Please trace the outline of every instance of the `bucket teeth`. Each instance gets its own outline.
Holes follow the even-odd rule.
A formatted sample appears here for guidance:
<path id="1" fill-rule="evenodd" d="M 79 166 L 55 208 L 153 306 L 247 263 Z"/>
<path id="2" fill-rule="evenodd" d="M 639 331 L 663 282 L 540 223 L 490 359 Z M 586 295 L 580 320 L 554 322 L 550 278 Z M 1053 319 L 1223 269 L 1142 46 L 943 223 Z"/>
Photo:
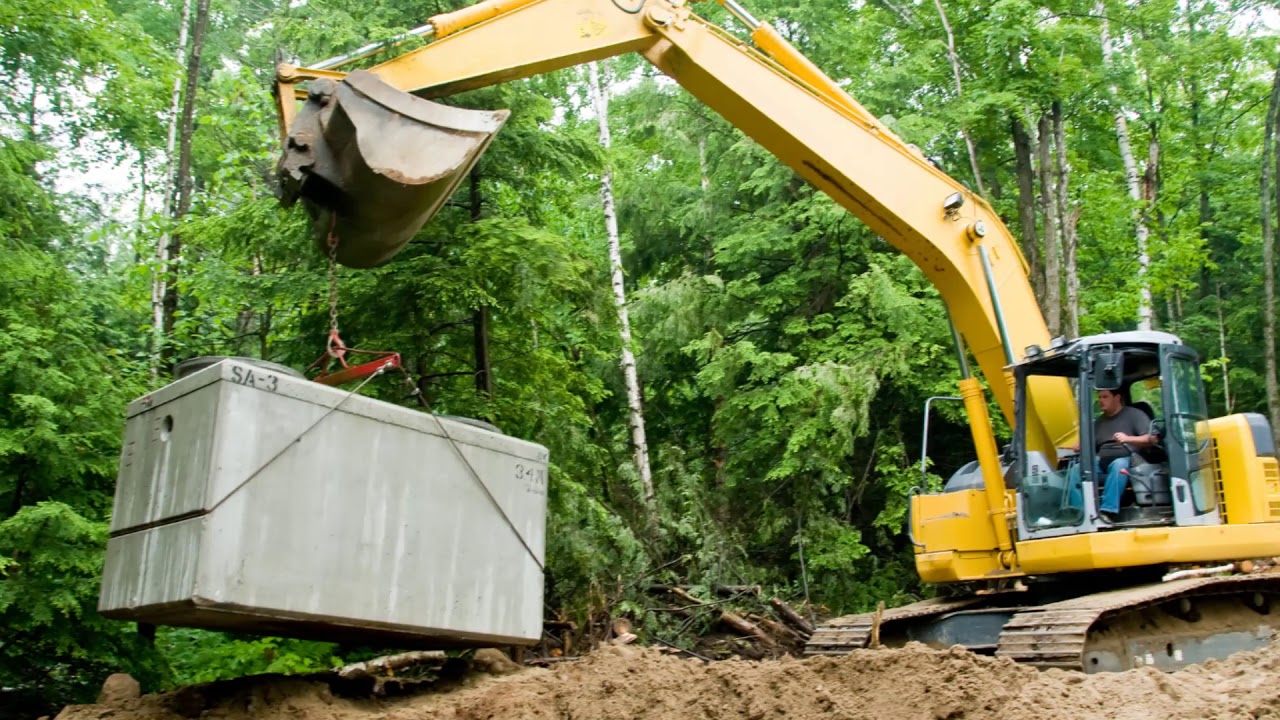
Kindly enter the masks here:
<path id="1" fill-rule="evenodd" d="M 509 115 L 509 110 L 481 111 L 445 106 L 395 89 L 370 72 L 357 70 L 339 81 L 320 79 L 312 82 L 307 99 L 291 127 L 278 168 L 281 202 L 287 206 L 301 199 L 313 219 L 313 234 L 322 251 L 327 252 L 330 232 L 337 237 L 337 262 L 350 267 L 372 267 L 391 259 L 431 219 L 472 168 Z"/>

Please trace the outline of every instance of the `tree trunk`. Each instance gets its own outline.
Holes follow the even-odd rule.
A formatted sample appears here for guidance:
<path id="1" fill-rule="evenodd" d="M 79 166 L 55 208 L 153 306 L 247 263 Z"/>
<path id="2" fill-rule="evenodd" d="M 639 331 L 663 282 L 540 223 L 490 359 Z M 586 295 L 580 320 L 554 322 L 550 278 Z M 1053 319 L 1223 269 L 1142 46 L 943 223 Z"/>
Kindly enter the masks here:
<path id="1" fill-rule="evenodd" d="M 165 336 L 164 327 L 164 301 L 167 289 L 167 278 L 170 249 L 169 230 L 165 229 L 157 242 L 152 278 L 151 296 L 152 312 L 152 355 L 151 372 L 153 377 L 157 374 Z M 173 196 L 175 165 L 173 161 L 178 129 L 182 82 L 182 74 L 174 75 L 171 97 L 170 119 L 166 147 L 166 166 L 161 190 L 166 218 L 173 218 L 174 202 Z M 180 21 L 176 63 L 179 68 L 185 68 L 190 18 L 191 0 L 184 0 Z"/>
<path id="2" fill-rule="evenodd" d="M 146 218 L 146 203 L 149 189 L 146 168 L 148 158 L 145 149 L 139 148 L 138 152 L 139 174 L 139 199 L 137 211 L 137 221 L 140 227 Z"/>
<path id="3" fill-rule="evenodd" d="M 628 400 L 630 431 L 636 468 L 641 481 L 643 500 L 652 512 L 655 496 L 650 468 L 640 387 L 637 372 L 627 307 L 620 244 L 612 185 L 611 166 L 607 156 L 601 171 L 601 198 L 608 240 L 614 298 L 620 328 L 621 350 L 620 363 L 624 373 Z M 608 104 L 602 88 L 596 63 L 591 61 L 588 65 L 589 77 L 589 89 L 598 121 L 600 146 L 607 151 L 611 143 L 607 114 Z"/>
<path id="4" fill-rule="evenodd" d="M 1064 332 L 1068 337 L 1075 338 L 1080 336 L 1079 315 L 1079 291 L 1080 287 L 1077 269 L 1078 236 L 1077 229 L 1080 212 L 1079 207 L 1072 207 L 1063 221 L 1063 271 L 1065 276 L 1066 294 L 1065 323 Z"/>
<path id="5" fill-rule="evenodd" d="M 1064 332 L 1069 338 L 1079 337 L 1079 281 L 1076 264 L 1076 251 L 1078 246 L 1077 229 L 1079 211 L 1069 199 L 1069 184 L 1070 170 L 1065 131 L 1065 124 L 1060 101 L 1054 101 L 1051 106 L 1053 119 L 1055 154 L 1057 166 L 1057 208 L 1061 224 L 1063 255 L 1063 273 L 1066 290 L 1065 325 Z"/>
<path id="6" fill-rule="evenodd" d="M 39 136 L 37 129 L 37 124 L 38 116 L 37 109 L 39 105 L 39 99 L 40 84 L 32 79 L 31 84 L 31 91 L 29 95 L 29 102 L 27 108 L 27 117 L 25 137 L 28 141 L 34 142 L 38 142 Z"/>
<path id="7" fill-rule="evenodd" d="M 706 137 L 704 135 L 699 137 L 698 143 L 699 147 L 700 186 L 704 197 L 709 192 L 710 186 L 709 167 L 707 153 Z"/>
<path id="8" fill-rule="evenodd" d="M 492 398 L 494 391 L 492 379 L 492 369 L 489 348 L 489 313 L 487 307 L 481 307 L 475 311 L 473 320 L 474 330 L 475 365 L 475 386 L 478 393 L 485 398 Z"/>
<path id="9" fill-rule="evenodd" d="M 1139 297 L 1137 326 L 1139 330 L 1152 330 L 1153 301 L 1148 276 L 1150 257 L 1148 248 L 1149 230 L 1147 223 L 1147 204 L 1143 202 L 1143 195 L 1135 159 L 1133 154 L 1124 107 L 1120 101 L 1118 88 L 1113 83 L 1108 90 L 1113 108 L 1118 147 L 1122 159 L 1129 196 L 1134 205 L 1135 233 L 1138 268 Z M 1097 7 L 1097 13 L 1104 18 L 1101 27 L 1101 42 L 1104 65 L 1110 65 L 1113 52 L 1109 31 L 1109 26 L 1103 6 L 1100 2 Z"/>
<path id="10" fill-rule="evenodd" d="M 256 332 L 258 343 L 258 356 L 265 360 L 270 358 L 270 348 L 269 344 L 273 315 L 270 305 L 268 308 L 256 314 L 257 321 Z M 264 263 L 261 255 L 255 253 L 252 257 L 251 275 L 259 279 L 264 273 Z"/>
<path id="11" fill-rule="evenodd" d="M 1053 140 L 1053 129 L 1052 118 L 1046 114 L 1041 117 L 1038 124 L 1038 171 L 1041 188 L 1041 210 L 1043 214 L 1045 287 L 1045 316 L 1050 335 L 1055 337 L 1061 334 L 1061 281 L 1059 259 L 1059 238 L 1056 195 L 1054 191 L 1052 150 Z"/>
<path id="12" fill-rule="evenodd" d="M 485 398 L 492 399 L 494 390 L 489 345 L 489 315 L 487 307 L 483 306 L 473 312 L 474 361 L 475 367 L 475 386 L 478 393 Z M 480 176 L 478 170 L 473 169 L 469 175 L 469 187 L 470 193 L 469 202 L 470 218 L 474 223 L 482 218 L 483 200 L 480 190 Z"/>
<path id="13" fill-rule="evenodd" d="M 1035 201 L 1033 153 L 1032 140 L 1021 118 L 1015 114 L 1010 121 L 1015 153 L 1015 162 L 1017 181 L 1019 191 L 1018 202 L 1018 212 L 1022 233 L 1022 245 L 1030 270 L 1032 286 L 1038 301 L 1043 309 L 1045 292 L 1043 270 L 1040 261 L 1040 252 Z"/>
<path id="14" fill-rule="evenodd" d="M 1275 320 L 1275 239 L 1271 203 L 1270 173 L 1273 155 L 1275 151 L 1274 142 L 1277 115 L 1280 111 L 1280 62 L 1276 68 L 1266 117 L 1260 177 L 1260 214 L 1263 250 L 1264 284 L 1264 328 L 1265 385 L 1270 422 L 1275 442 L 1280 445 L 1280 387 L 1277 383 Z"/>
<path id="15" fill-rule="evenodd" d="M 954 35 L 943 6 L 941 0 L 934 0 L 935 5 L 942 23 L 947 39 L 947 54 L 951 65 L 955 90 L 959 99 L 963 95 L 959 60 L 955 47 Z M 976 155 L 976 148 L 971 136 L 966 128 L 961 127 L 961 134 L 965 141 L 978 194 L 986 198 L 987 193 L 984 185 Z"/>
<path id="16" fill-rule="evenodd" d="M 10 500 L 10 505 L 7 517 L 11 517 L 16 514 L 22 509 L 24 502 L 24 496 L 27 484 L 31 461 L 24 459 L 15 463 L 17 470 L 14 486 Z"/>
<path id="17" fill-rule="evenodd" d="M 210 0 L 198 0 L 187 67 L 183 105 L 179 129 L 180 134 L 178 171 L 177 175 L 178 199 L 173 215 L 175 226 L 190 210 L 194 186 L 191 175 L 192 153 L 192 138 L 194 131 L 194 117 L 203 45 L 208 19 Z M 182 238 L 176 230 L 170 240 L 168 249 L 167 278 L 163 298 L 163 336 L 167 338 L 172 336 L 178 304 L 177 273 L 176 263 L 180 260 L 182 252 Z M 170 368 L 173 360 L 171 347 L 165 346 L 160 353 L 162 366 Z"/>
<path id="18" fill-rule="evenodd" d="M 703 132 L 698 139 L 699 154 L 700 184 L 704 218 L 710 216 L 710 188 L 711 184 L 707 148 L 706 136 Z M 704 274 L 715 274 L 715 249 L 714 240 L 710 232 L 705 232 L 703 236 L 704 252 Z"/>
<path id="19" fill-rule="evenodd" d="M 1229 382 L 1230 368 L 1227 346 L 1227 334 L 1223 309 L 1221 286 L 1219 283 L 1215 288 L 1216 306 L 1218 323 L 1220 350 L 1220 356 L 1222 367 L 1224 414 L 1231 415 L 1233 406 Z"/>

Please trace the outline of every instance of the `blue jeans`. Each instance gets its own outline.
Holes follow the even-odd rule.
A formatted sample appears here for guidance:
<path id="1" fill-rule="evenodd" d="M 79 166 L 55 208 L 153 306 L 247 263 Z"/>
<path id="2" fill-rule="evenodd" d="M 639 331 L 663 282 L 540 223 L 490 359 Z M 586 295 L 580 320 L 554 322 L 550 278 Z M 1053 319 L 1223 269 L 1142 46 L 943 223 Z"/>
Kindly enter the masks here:
<path id="1" fill-rule="evenodd" d="M 1102 501 L 1099 507 L 1099 511 L 1118 514 L 1121 497 L 1128 482 L 1128 476 L 1122 472 L 1130 467 L 1130 458 L 1126 456 L 1113 460 L 1109 465 L 1104 479 Z M 1070 472 L 1068 503 L 1071 507 L 1083 508 L 1082 486 L 1078 464 L 1073 466 Z M 1095 457 L 1095 477 L 1102 476 L 1100 463 Z"/>
<path id="2" fill-rule="evenodd" d="M 1130 456 L 1125 456 L 1112 461 L 1107 470 L 1101 504 L 1098 509 L 1102 512 L 1119 513 L 1121 497 L 1128 483 L 1128 476 L 1123 472 L 1130 467 Z"/>

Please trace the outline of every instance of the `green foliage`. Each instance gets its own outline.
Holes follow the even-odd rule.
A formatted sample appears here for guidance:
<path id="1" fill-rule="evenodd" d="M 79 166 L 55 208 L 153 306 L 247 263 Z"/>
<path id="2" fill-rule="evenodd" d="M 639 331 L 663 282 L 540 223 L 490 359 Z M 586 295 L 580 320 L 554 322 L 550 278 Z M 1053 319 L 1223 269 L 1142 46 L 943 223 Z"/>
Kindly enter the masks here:
<path id="1" fill-rule="evenodd" d="M 8 688 L 14 702 L 31 710 L 47 707 L 46 703 L 93 701 L 104 675 L 124 670 L 153 688 L 165 674 L 160 656 L 150 649 L 130 624 L 108 621 L 95 612 L 107 534 L 106 523 L 87 519 L 62 502 L 42 502 L 24 507 L 0 523 L 0 621 L 6 629 L 0 644 L 0 687 Z"/>
<path id="2" fill-rule="evenodd" d="M 357 347 L 400 350 L 416 388 L 435 411 L 483 418 L 551 449 L 546 605 L 583 623 L 628 613 L 661 638 L 691 629 L 654 606 L 643 590 L 653 580 L 698 585 L 754 583 L 843 612 L 922 596 L 904 529 L 911 488 L 930 486 L 971 458 L 965 415 L 957 404 L 934 406 L 927 475 L 920 471 L 920 411 L 927 397 L 953 394 L 958 373 L 940 295 L 911 262 L 678 87 L 628 57 L 606 64 L 614 146 L 600 149 L 579 69 L 473 90 L 448 102 L 513 111 L 508 123 L 459 192 L 395 260 L 373 271 L 338 270 L 342 337 Z M 162 233 L 182 236 L 177 323 L 166 342 L 178 355 L 247 354 L 303 368 L 319 355 L 328 329 L 328 276 L 303 211 L 278 208 L 271 175 L 279 144 L 269 86 L 276 53 L 312 61 L 394 35 L 461 1 L 424 8 L 409 1 L 215 2 L 196 99 L 192 212 L 179 224 L 157 214 L 180 6 L 131 0 L 18 0 L 0 6 L 0 67 L 13 82 L 0 98 L 0 558 L 0 685 L 15 689 L 40 713 L 66 700 L 89 698 L 104 673 L 127 668 L 153 687 L 261 672 L 307 672 L 362 652 L 321 643 L 164 629 L 152 649 L 93 611 L 125 402 L 160 382 L 146 367 L 152 256 Z M 1065 111 L 1071 202 L 1079 208 L 1082 329 L 1085 333 L 1132 328 L 1140 292 L 1133 216 L 1141 210 L 1152 228 L 1149 280 L 1159 323 L 1201 349 L 1214 409 L 1256 411 L 1265 406 L 1257 182 L 1263 107 L 1276 39 L 1256 27 L 1257 7 L 1244 2 L 1104 4 L 1117 54 L 1104 64 L 1096 2 L 1004 0 L 976 7 L 943 2 L 955 38 L 962 89 L 958 89 L 936 4 L 758 1 L 752 6 L 898 134 L 974 186 L 963 132 L 973 138 L 990 203 L 1006 219 L 1019 216 L 1010 122 L 1032 127 L 1056 100 Z M 599 198 L 599 176 L 606 164 L 614 174 L 629 300 L 657 497 L 647 508 L 634 467 Z M 147 197 L 61 196 L 53 180 L 78 172 L 76 143 L 110 159 L 140 159 Z M 1129 200 L 1113 124 L 1124 107 L 1139 165 L 1158 148 L 1145 205 Z M 478 388 L 474 329 L 482 312 L 488 323 L 492 393 Z M 365 392 L 391 402 L 415 402 L 400 380 L 369 384 Z M 739 31 L 726 11 L 713 4 L 697 10 Z"/>
<path id="3" fill-rule="evenodd" d="M 121 328 L 111 329 L 102 325 L 116 314 L 109 296 L 86 296 L 95 289 L 90 283 L 77 281 L 55 254 L 10 243 L 0 246 L 0 260 L 7 269 L 0 281 L 0 392 L 6 400 L 0 407 L 0 497 L 11 515 L 28 502 L 59 498 L 100 519 L 107 511 L 118 449 L 119 421 L 125 402 L 141 392 L 145 382 L 144 372 L 126 351 L 129 345 Z"/>
<path id="4" fill-rule="evenodd" d="M 165 659 L 172 674 L 170 681 L 173 686 L 210 682 L 263 673 L 295 674 L 324 671 L 343 664 L 343 658 L 338 656 L 338 646 L 331 643 L 269 637 L 247 638 L 187 628 L 162 628 L 157 634 L 155 647 Z"/>

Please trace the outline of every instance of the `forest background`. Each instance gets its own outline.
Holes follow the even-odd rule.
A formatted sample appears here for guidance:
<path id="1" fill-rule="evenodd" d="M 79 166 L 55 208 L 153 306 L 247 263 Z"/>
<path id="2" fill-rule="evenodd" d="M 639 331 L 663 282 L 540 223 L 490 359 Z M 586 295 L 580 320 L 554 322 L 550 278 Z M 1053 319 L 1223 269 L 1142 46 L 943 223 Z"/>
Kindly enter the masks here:
<path id="1" fill-rule="evenodd" d="M 633 57 L 467 93 L 459 105 L 513 109 L 510 122 L 447 208 L 395 261 L 372 271 L 339 271 L 342 334 L 352 344 L 403 352 L 412 380 L 437 412 L 483 418 L 551 449 L 546 606 L 584 625 L 603 615 L 630 615 L 648 632 L 681 642 L 680 629 L 644 595 L 646 583 L 762 585 L 790 600 L 844 613 L 922 597 L 903 530 L 907 492 L 918 484 L 923 400 L 953 393 L 958 374 L 945 311 L 936 291 L 905 258 L 716 115 Z M 107 672 L 130 671 L 150 689 L 253 672 L 311 670 L 358 657 L 370 649 L 162 628 L 151 645 L 129 624 L 105 621 L 94 612 L 126 402 L 166 382 L 173 362 L 198 355 L 244 355 L 302 368 L 319 354 L 328 326 L 327 263 L 308 240 L 303 212 L 278 208 L 272 172 L 279 145 L 270 89 L 276 59 L 312 61 L 395 35 L 457 5 L 443 0 L 5 0 L 0 14 L 0 498 L 0 703 L 21 715 L 92 697 Z M 749 9 L 768 20 L 890 127 L 995 206 L 1021 241 L 1050 328 L 1073 335 L 1145 326 L 1177 333 L 1200 350 L 1213 412 L 1270 412 L 1277 428 L 1273 279 L 1278 72 L 1274 6 L 1247 0 L 999 0 L 975 5 L 946 0 L 756 0 Z M 932 431 L 930 483 L 960 466 L 971 452 L 960 408 L 942 405 Z M 611 177 L 632 337 L 621 332 L 600 188 Z M 408 388 L 388 380 L 365 390 L 389 401 L 413 404 Z M 601 137 L 593 89 L 607 102 L 611 143 Z M 629 401 L 623 348 L 633 352 L 637 389 Z M 637 444 L 632 410 L 643 409 L 644 442 Z M 735 29 L 718 5 L 697 11 Z"/>

